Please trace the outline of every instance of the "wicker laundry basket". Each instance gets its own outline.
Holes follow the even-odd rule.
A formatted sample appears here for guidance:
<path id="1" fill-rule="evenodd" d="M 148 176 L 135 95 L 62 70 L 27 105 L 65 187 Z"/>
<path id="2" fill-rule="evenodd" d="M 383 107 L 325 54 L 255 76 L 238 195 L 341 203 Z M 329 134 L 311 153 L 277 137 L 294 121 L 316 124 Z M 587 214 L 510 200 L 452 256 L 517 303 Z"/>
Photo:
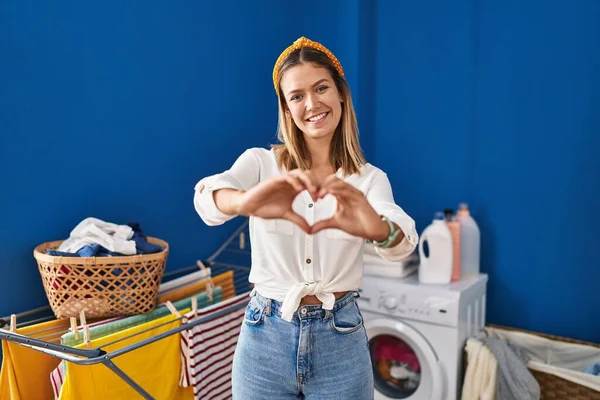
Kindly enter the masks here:
<path id="1" fill-rule="evenodd" d="M 164 273 L 169 247 L 165 241 L 156 238 L 148 237 L 148 241 L 164 248 L 161 252 L 141 255 L 100 257 L 66 257 L 47 255 L 47 249 L 57 249 L 63 241 L 46 242 L 34 248 L 34 256 L 37 261 L 44 288 L 52 310 L 58 319 L 65 319 L 71 317 L 78 317 L 81 311 L 85 311 L 86 317 L 93 318 L 139 314 L 150 312 L 155 308 L 159 286 Z"/>
<path id="2" fill-rule="evenodd" d="M 535 378 L 540 386 L 541 396 L 541 400 L 600 400 L 600 392 L 579 384 L 562 378 L 552 374 L 539 371 L 530 368 L 528 369 Z M 508 331 L 526 333 L 559 342 L 584 345 L 600 348 L 600 344 L 572 339 L 546 334 L 497 325 L 489 325 L 487 327 Z M 464 359 L 465 368 L 468 358 L 465 353 Z"/>

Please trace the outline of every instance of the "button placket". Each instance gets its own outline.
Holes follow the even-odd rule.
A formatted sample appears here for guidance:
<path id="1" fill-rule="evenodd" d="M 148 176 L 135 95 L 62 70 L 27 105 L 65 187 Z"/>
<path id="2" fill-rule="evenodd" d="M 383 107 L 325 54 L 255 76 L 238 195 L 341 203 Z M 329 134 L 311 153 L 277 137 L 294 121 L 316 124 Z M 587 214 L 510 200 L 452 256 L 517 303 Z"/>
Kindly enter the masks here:
<path id="1" fill-rule="evenodd" d="M 313 265 L 311 265 L 313 260 L 313 235 L 305 234 L 304 259 L 304 277 L 309 281 L 314 281 L 314 276 Z M 306 220 L 309 225 L 314 224 L 315 216 L 315 208 L 311 198 L 308 196 L 308 202 L 305 215 L 306 215 Z"/>

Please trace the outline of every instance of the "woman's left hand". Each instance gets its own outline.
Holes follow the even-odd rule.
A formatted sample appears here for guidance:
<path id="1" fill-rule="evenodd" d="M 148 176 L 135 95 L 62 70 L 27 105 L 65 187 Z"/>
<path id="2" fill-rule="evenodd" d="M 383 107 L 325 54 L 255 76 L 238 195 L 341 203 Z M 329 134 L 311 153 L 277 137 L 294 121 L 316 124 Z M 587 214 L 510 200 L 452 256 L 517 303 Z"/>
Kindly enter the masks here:
<path id="1" fill-rule="evenodd" d="M 389 226 L 377 213 L 370 204 L 362 192 L 334 175 L 327 178 L 322 185 L 317 198 L 322 198 L 329 194 L 335 196 L 337 203 L 337 208 L 333 216 L 329 219 L 318 221 L 312 226 L 311 233 L 314 234 L 324 229 L 339 229 L 344 231 L 349 234 L 371 240 L 382 241 L 388 237 L 389 231 Z"/>

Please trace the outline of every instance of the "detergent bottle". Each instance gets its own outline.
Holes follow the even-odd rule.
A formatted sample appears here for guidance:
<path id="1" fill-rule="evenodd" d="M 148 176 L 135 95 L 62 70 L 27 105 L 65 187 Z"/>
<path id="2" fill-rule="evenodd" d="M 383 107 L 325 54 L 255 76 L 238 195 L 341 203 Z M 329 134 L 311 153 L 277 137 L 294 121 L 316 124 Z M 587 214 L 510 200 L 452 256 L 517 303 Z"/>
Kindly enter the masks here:
<path id="1" fill-rule="evenodd" d="M 453 261 L 453 247 L 452 236 L 444 218 L 444 214 L 440 212 L 436 212 L 432 224 L 425 228 L 421 236 L 418 248 L 420 258 L 419 275 L 419 282 L 427 284 L 447 284 L 451 282 Z M 428 254 L 426 255 L 423 247 L 427 242 L 428 250 Z"/>
<path id="2" fill-rule="evenodd" d="M 461 226 L 456 217 L 453 209 L 449 208 L 448 209 L 444 209 L 444 213 L 446 224 L 451 232 L 453 244 L 453 261 L 451 281 L 456 281 L 461 279 Z"/>
<path id="3" fill-rule="evenodd" d="M 477 224 L 470 214 L 467 204 L 461 202 L 457 215 L 457 219 L 461 226 L 461 274 L 463 277 L 468 276 L 477 276 L 480 272 L 480 231 Z"/>

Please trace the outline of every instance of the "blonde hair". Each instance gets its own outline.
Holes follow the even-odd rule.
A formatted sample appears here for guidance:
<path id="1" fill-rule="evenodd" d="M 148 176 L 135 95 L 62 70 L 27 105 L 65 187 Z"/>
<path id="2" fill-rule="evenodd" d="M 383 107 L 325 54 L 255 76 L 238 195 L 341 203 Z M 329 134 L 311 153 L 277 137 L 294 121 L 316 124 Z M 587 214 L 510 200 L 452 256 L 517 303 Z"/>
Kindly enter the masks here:
<path id="1" fill-rule="evenodd" d="M 341 168 L 345 176 L 357 173 L 366 162 L 359 143 L 357 121 L 349 87 L 347 81 L 340 74 L 337 66 L 327 54 L 319 50 L 308 47 L 292 50 L 283 60 L 278 60 L 279 65 L 276 72 L 277 80 L 277 90 L 279 101 L 279 116 L 277 137 L 282 144 L 271 145 L 275 150 L 279 168 L 289 171 L 297 168 L 305 170 L 311 168 L 312 160 L 302 132 L 296 125 L 291 116 L 286 112 L 287 108 L 286 101 L 281 89 L 281 80 L 286 71 L 300 64 L 310 63 L 318 67 L 326 68 L 330 73 L 343 101 L 340 121 L 333 136 L 330 148 L 330 161 L 336 170 Z"/>

